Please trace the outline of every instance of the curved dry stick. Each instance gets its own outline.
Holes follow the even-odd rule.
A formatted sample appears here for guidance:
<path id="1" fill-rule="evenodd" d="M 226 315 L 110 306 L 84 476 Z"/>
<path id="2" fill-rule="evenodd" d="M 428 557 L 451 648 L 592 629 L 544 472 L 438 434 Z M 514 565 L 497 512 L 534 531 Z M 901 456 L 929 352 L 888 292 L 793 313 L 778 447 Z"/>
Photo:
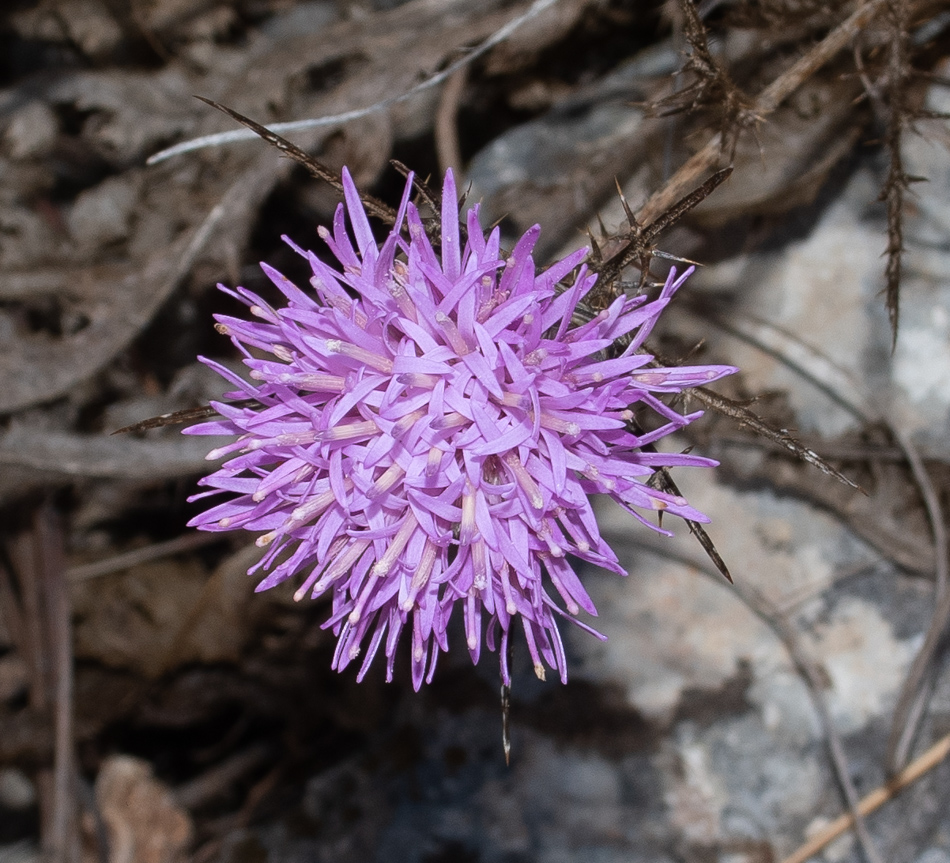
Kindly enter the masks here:
<path id="1" fill-rule="evenodd" d="M 739 581 L 730 587 L 737 596 L 775 635 L 783 645 L 797 671 L 808 689 L 821 723 L 835 776 L 841 788 L 859 842 L 869 863 L 883 863 L 868 832 L 857 793 L 852 781 L 842 740 L 836 728 L 824 694 L 825 677 L 800 644 L 796 630 L 781 611 L 759 591 Z M 664 558 L 690 566 L 719 585 L 724 586 L 720 574 L 710 566 L 689 556 L 647 541 L 637 539 L 633 544 Z"/>
<path id="2" fill-rule="evenodd" d="M 950 565 L 950 548 L 940 499 L 918 451 L 906 432 L 888 418 L 885 411 L 877 407 L 874 399 L 857 380 L 818 349 L 783 328 L 749 315 L 734 312 L 729 321 L 705 313 L 703 319 L 714 323 L 724 331 L 769 354 L 831 397 L 864 423 L 880 422 L 886 425 L 906 458 L 926 509 L 934 545 L 937 606 L 928 628 L 923 645 L 914 660 L 901 688 L 895 708 L 885 761 L 888 772 L 893 774 L 906 764 L 930 694 L 927 678 L 937 651 L 950 623 L 950 593 L 947 589 Z M 845 394 L 848 390 L 860 396 L 857 400 Z M 743 318 L 754 328 L 743 327 Z"/>
<path id="3" fill-rule="evenodd" d="M 939 599 L 925 637 L 924 642 L 914 660 L 902 686 L 895 710 L 886 758 L 886 766 L 889 772 L 894 772 L 908 756 L 925 711 L 924 707 L 931 693 L 928 684 L 928 674 L 939 647 L 946 633 L 947 624 L 950 619 L 950 591 L 946 591 Z"/>
<path id="4" fill-rule="evenodd" d="M 458 131 L 458 111 L 467 78 L 467 70 L 462 68 L 446 81 L 439 102 L 434 125 L 434 134 L 440 171 L 444 175 L 448 168 L 453 168 L 457 187 L 462 188 L 466 185 L 462 171 L 462 159 Z"/>
<path id="5" fill-rule="evenodd" d="M 935 572 L 937 605 L 927 631 L 923 645 L 914 660 L 902 686 L 895 706 L 886 755 L 886 769 L 893 775 L 908 762 L 911 749 L 931 695 L 930 674 L 936 654 L 950 622 L 950 592 L 947 588 L 949 564 L 948 541 L 941 503 L 920 456 L 903 429 L 892 424 L 891 430 L 906 456 L 924 501 L 933 536 L 935 551 Z"/>

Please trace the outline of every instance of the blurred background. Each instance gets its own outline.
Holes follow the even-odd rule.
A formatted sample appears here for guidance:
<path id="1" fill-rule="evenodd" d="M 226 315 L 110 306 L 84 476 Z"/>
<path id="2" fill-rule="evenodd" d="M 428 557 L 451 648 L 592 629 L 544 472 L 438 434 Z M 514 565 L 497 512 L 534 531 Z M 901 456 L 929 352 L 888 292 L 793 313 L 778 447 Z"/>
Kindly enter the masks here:
<path id="1" fill-rule="evenodd" d="M 943 636 L 948 620 L 946 513 L 950 465 L 950 6 L 937 0 L 650 2 L 634 0 L 307 0 L 4 0 L 0 27 L 0 861 L 537 863 L 767 863 L 790 860 L 950 863 L 950 769 L 944 761 L 950 714 Z M 269 292 L 257 262 L 265 260 L 304 286 L 309 275 L 280 235 L 323 254 L 315 229 L 332 219 L 336 193 L 257 138 L 145 162 L 162 148 L 237 125 L 192 95 L 213 99 L 265 124 L 359 111 L 355 118 L 286 134 L 333 169 L 347 164 L 359 186 L 395 206 L 404 183 L 391 158 L 434 180 L 450 165 L 509 242 L 540 222 L 539 264 L 595 239 L 605 258 L 630 235 L 617 185 L 644 227 L 662 221 L 648 247 L 702 264 L 667 312 L 654 344 L 676 362 L 732 362 L 743 371 L 715 387 L 736 409 L 708 414 L 670 444 L 722 460 L 720 469 L 673 474 L 690 501 L 713 518 L 708 532 L 736 580 L 729 586 L 682 523 L 669 541 L 599 502 L 600 521 L 630 577 L 584 570 L 607 643 L 565 625 L 571 682 L 536 681 L 525 651 L 515 647 L 510 768 L 504 764 L 496 657 L 473 669 L 465 649 L 443 657 L 433 685 L 413 693 L 407 653 L 390 685 L 376 667 L 362 684 L 329 670 L 334 637 L 320 628 L 326 605 L 291 602 L 292 585 L 255 596 L 247 571 L 258 551 L 247 536 L 199 535 L 185 528 L 208 443 L 171 427 L 110 437 L 116 428 L 206 403 L 226 388 L 195 356 L 240 366 L 231 342 L 214 332 L 212 314 L 240 310 L 215 283 Z M 861 824 L 795 859 L 795 850 L 920 755 L 937 765 Z M 727 164 L 732 177 L 682 218 L 663 219 L 672 206 Z M 628 267 L 629 290 L 653 290 L 672 262 L 655 256 L 646 275 Z M 862 487 L 860 492 L 789 453 L 791 438 Z M 444 82 L 419 86 L 468 57 Z M 778 433 L 757 435 L 752 414 Z"/>

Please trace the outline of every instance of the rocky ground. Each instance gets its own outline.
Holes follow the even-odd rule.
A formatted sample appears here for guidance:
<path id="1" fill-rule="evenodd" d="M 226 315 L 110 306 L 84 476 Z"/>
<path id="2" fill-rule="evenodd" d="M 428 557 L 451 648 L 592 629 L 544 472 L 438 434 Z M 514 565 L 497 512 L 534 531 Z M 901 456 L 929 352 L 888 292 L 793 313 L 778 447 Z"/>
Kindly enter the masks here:
<path id="1" fill-rule="evenodd" d="M 950 689 L 942 646 L 950 612 L 945 511 L 950 503 L 950 12 L 937 1 L 652 3 L 606 0 L 471 3 L 460 0 L 190 0 L 12 0 L 0 19 L 0 861 L 534 863 L 644 861 L 950 863 Z M 628 232 L 615 181 L 647 230 L 643 248 L 703 263 L 666 314 L 657 344 L 667 356 L 738 365 L 742 373 L 714 387 L 747 410 L 710 411 L 674 444 L 721 460 L 720 469 L 674 474 L 685 495 L 713 519 L 708 532 L 736 582 L 729 586 L 683 524 L 672 541 L 643 530 L 619 509 L 599 504 L 600 522 L 630 576 L 584 571 L 607 641 L 566 630 L 571 682 L 539 682 L 517 648 L 510 710 L 512 765 L 504 764 L 496 658 L 473 668 L 465 651 L 444 658 L 433 684 L 414 694 L 404 662 L 392 684 L 329 671 L 334 638 L 320 628 L 326 607 L 294 603 L 284 588 L 257 595 L 245 573 L 258 550 L 242 537 L 196 536 L 184 528 L 208 443 L 170 427 L 111 437 L 110 431 L 154 416 L 204 405 L 225 387 L 195 356 L 238 362 L 210 315 L 233 310 L 215 282 L 263 290 L 262 259 L 305 284 L 306 274 L 279 235 L 316 249 L 315 227 L 331 220 L 337 193 L 257 138 L 145 161 L 163 148 L 238 125 L 192 95 L 213 99 L 265 124 L 355 114 L 284 134 L 333 169 L 348 165 L 360 186 L 395 205 L 403 182 L 390 158 L 433 178 L 451 165 L 509 239 L 540 222 L 542 260 L 596 238 L 606 258 Z M 822 840 L 827 825 L 923 758 L 904 791 L 858 823 Z M 681 219 L 670 208 L 727 164 L 733 175 Z M 861 486 L 863 494 L 794 455 L 796 445 Z M 663 277 L 671 261 L 654 256 L 647 282 Z M 756 434 L 750 411 L 775 433 Z"/>

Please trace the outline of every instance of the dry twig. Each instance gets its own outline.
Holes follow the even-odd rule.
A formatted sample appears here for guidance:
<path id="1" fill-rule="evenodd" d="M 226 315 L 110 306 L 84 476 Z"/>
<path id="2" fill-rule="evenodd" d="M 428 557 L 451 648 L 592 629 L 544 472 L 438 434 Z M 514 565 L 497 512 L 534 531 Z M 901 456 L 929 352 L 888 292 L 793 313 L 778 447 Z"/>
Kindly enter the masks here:
<path id="1" fill-rule="evenodd" d="M 857 809 L 861 816 L 869 815 L 913 783 L 944 760 L 950 752 L 950 735 L 947 735 L 934 744 L 925 752 L 889 781 L 864 797 L 858 804 Z M 853 826 L 855 822 L 853 813 L 848 813 L 838 817 L 781 862 L 784 863 L 804 863 Z"/>
<path id="2" fill-rule="evenodd" d="M 29 694 L 30 705 L 39 715 L 53 718 L 53 769 L 41 768 L 37 776 L 42 814 L 41 837 L 44 853 L 51 863 L 75 863 L 78 859 L 77 795 L 73 719 L 73 668 L 71 612 L 64 574 L 63 529 L 51 504 L 45 502 L 34 512 L 30 529 L 16 536 L 11 549 L 19 591 L 22 611 L 18 628 L 21 639 L 19 646 L 31 670 Z M 4 593 L 13 588 L 5 584 Z"/>
<path id="3" fill-rule="evenodd" d="M 462 160 L 458 129 L 458 113 L 467 78 L 467 70 L 463 67 L 445 82 L 435 120 L 434 133 L 440 171 L 444 174 L 449 167 L 454 170 L 457 187 L 464 187 L 465 183 L 462 171 Z"/>
<path id="4" fill-rule="evenodd" d="M 769 85 L 761 91 L 748 110 L 763 121 L 772 113 L 811 76 L 851 42 L 886 6 L 890 0 L 869 0 Z M 636 215 L 641 222 L 651 222 L 696 183 L 698 178 L 714 168 L 720 160 L 724 144 L 723 133 L 717 132 L 702 148 L 680 167 L 661 189 L 654 193 Z"/>

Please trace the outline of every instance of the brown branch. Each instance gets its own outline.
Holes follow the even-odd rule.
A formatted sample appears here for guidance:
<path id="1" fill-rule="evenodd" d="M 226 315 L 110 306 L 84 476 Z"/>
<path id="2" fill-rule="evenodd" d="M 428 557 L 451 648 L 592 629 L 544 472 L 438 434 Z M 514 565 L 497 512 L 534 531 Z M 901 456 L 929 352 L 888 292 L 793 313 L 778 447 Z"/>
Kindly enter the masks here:
<path id="1" fill-rule="evenodd" d="M 462 174 L 462 159 L 458 131 L 458 115 L 461 99 L 467 79 L 467 69 L 463 67 L 446 81 L 441 94 L 435 119 L 434 133 L 437 153 L 440 169 L 443 174 L 451 167 L 455 173 L 456 183 L 460 186 L 464 185 Z"/>
<path id="2" fill-rule="evenodd" d="M 939 598 L 922 646 L 915 658 L 900 691 L 888 744 L 886 763 L 889 770 L 899 769 L 902 760 L 906 761 L 923 713 L 924 704 L 928 696 L 927 677 L 950 621 L 950 590 L 946 590 Z"/>
<path id="3" fill-rule="evenodd" d="M 857 808 L 860 815 L 866 816 L 894 797 L 944 760 L 950 752 L 950 734 L 940 740 L 888 782 L 865 796 L 859 803 Z M 854 825 L 854 814 L 848 813 L 837 818 L 781 862 L 784 863 L 802 863 L 815 856 L 832 841 Z"/>
<path id="4" fill-rule="evenodd" d="M 30 663 L 26 641 L 26 627 L 24 611 L 18 598 L 11 575 L 4 563 L 0 558 L 0 614 L 4 621 L 11 640 L 14 647 L 29 668 Z"/>
<path id="5" fill-rule="evenodd" d="M 629 230 L 625 244 L 607 261 L 601 262 L 599 249 L 593 241 L 590 269 L 598 273 L 600 285 L 610 286 L 627 266 L 638 260 L 643 280 L 647 275 L 650 260 L 654 253 L 654 245 L 659 235 L 697 206 L 731 176 L 733 169 L 728 167 L 718 171 L 701 184 L 657 215 L 655 219 L 645 226 L 633 215 L 621 191 L 621 202 L 627 215 Z"/>
<path id="6" fill-rule="evenodd" d="M 50 503 L 45 503 L 35 512 L 33 524 L 33 540 L 36 550 L 37 570 L 43 586 L 47 641 L 46 647 L 51 653 L 54 684 L 53 697 L 54 719 L 54 753 L 52 811 L 49 821 L 50 835 L 43 837 L 43 843 L 54 863 L 74 863 L 79 857 L 76 774 L 73 710 L 73 668 L 71 610 L 65 579 L 64 533 L 58 516 Z"/>
<path id="7" fill-rule="evenodd" d="M 19 534 L 11 544 L 11 554 L 21 601 L 20 621 L 16 626 L 23 658 L 30 670 L 29 703 L 33 714 L 45 724 L 52 720 L 53 769 L 41 768 L 37 774 L 41 813 L 41 839 L 45 858 L 52 863 L 75 863 L 78 859 L 77 784 L 73 706 L 73 667 L 71 613 L 65 578 L 64 532 L 52 504 L 44 503 L 34 511 L 30 529 Z M 5 570 L 2 574 L 4 595 L 13 593 L 13 587 Z M 39 730 L 35 721 L 30 724 L 31 733 Z"/>
<path id="8" fill-rule="evenodd" d="M 891 0 L 871 0 L 857 10 L 760 93 L 749 109 L 762 121 L 776 110 L 788 96 L 847 45 L 882 11 Z M 723 134 L 718 132 L 671 177 L 667 183 L 653 195 L 640 210 L 637 217 L 642 222 L 651 222 L 667 209 L 696 183 L 697 178 L 711 170 L 718 164 L 723 146 Z"/>
<path id="9" fill-rule="evenodd" d="M 935 589 L 937 605 L 927 631 L 924 642 L 903 683 L 894 711 L 887 749 L 886 764 L 889 772 L 894 773 L 907 763 L 918 730 L 931 694 L 931 674 L 940 643 L 950 624 L 950 602 L 948 598 L 948 571 L 950 567 L 950 551 L 941 503 L 921 457 L 905 432 L 895 426 L 893 431 L 907 457 L 919 489 L 924 499 L 934 543 L 935 563 Z"/>
<path id="10" fill-rule="evenodd" d="M 37 575 L 34 544 L 29 533 L 21 532 L 12 541 L 10 551 L 19 590 L 23 624 L 22 655 L 30 670 L 29 707 L 44 713 L 49 707 L 52 691 L 42 612 L 41 584 Z"/>

